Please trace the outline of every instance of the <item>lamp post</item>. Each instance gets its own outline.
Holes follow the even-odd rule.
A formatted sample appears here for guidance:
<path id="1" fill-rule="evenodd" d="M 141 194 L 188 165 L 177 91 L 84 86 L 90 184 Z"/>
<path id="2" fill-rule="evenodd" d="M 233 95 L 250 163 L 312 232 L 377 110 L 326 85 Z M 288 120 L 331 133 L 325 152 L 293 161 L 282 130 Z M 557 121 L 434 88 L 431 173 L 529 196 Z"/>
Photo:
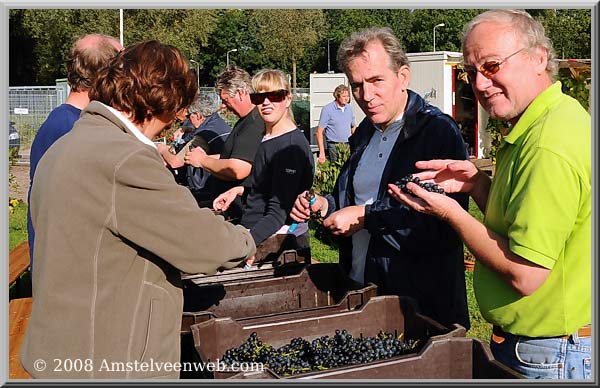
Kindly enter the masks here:
<path id="1" fill-rule="evenodd" d="M 234 49 L 230 49 L 232 50 L 227 51 L 226 56 L 226 63 L 228 67 L 229 65 L 229 53 L 233 52 L 237 52 L 239 50 L 236 48 Z"/>
<path id="2" fill-rule="evenodd" d="M 328 65 L 328 69 L 327 73 L 332 73 L 331 69 L 330 68 L 330 41 L 334 38 L 329 38 L 327 42 L 327 49 Z"/>
<path id="3" fill-rule="evenodd" d="M 438 27 L 442 27 L 446 25 L 443 23 L 441 23 L 436 25 L 433 28 L 433 52 L 437 51 L 436 50 L 436 33 L 435 29 Z"/>
<path id="4" fill-rule="evenodd" d="M 192 59 L 193 60 L 190 60 L 191 63 L 196 65 L 197 78 L 198 88 L 198 92 L 200 87 L 199 78 L 199 67 L 200 67 L 199 63 Z"/>

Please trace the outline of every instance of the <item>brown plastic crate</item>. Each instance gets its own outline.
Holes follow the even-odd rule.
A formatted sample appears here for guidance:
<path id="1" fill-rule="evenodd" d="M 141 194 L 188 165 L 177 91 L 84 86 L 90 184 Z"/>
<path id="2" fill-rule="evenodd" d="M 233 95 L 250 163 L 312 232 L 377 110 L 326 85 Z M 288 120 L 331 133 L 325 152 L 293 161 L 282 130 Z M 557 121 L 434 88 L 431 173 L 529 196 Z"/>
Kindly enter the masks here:
<path id="1" fill-rule="evenodd" d="M 188 285 L 222 284 L 223 283 L 274 277 L 286 275 L 297 274 L 301 272 L 305 265 L 309 264 L 304 257 L 299 255 L 297 251 L 293 250 L 287 250 L 282 252 L 278 258 L 272 262 L 262 263 L 247 270 L 240 268 L 236 268 L 219 271 L 212 275 L 200 274 L 190 274 L 182 273 L 181 277 L 184 283 L 184 287 Z"/>
<path id="2" fill-rule="evenodd" d="M 337 263 L 320 263 L 306 266 L 298 274 L 225 281 L 221 283 L 199 284 L 187 283 L 184 287 L 184 312 L 182 322 L 182 334 L 189 333 L 189 326 L 216 317 L 230 317 L 234 319 L 248 319 L 254 317 L 269 317 L 273 320 L 282 313 L 290 313 L 308 310 L 347 311 L 361 306 L 377 294 L 377 287 L 372 284 L 361 287 L 346 276 Z M 290 315 L 283 315 L 284 319 L 290 319 Z M 315 312 L 324 315 L 325 311 Z"/>
<path id="3" fill-rule="evenodd" d="M 287 318 L 283 313 L 276 318 L 270 317 L 248 319 L 238 322 L 230 318 L 215 318 L 191 326 L 195 346 L 201 360 L 214 362 L 222 357 L 226 350 L 241 345 L 253 331 L 265 342 L 275 347 L 283 346 L 295 337 L 302 337 L 310 341 L 324 335 L 332 335 L 336 329 L 345 329 L 354 336 L 374 336 L 381 330 L 397 334 L 404 333 L 404 338 L 418 339 L 424 342 L 433 337 L 442 337 L 465 336 L 466 331 L 462 326 L 455 324 L 450 329 L 419 313 L 414 300 L 406 297 L 390 296 L 372 297 L 361 309 L 357 310 L 331 313 L 326 310 L 324 314 L 316 310 L 295 313 Z M 227 378 L 233 374 L 219 372 L 214 374 L 214 378 Z"/>
<path id="4" fill-rule="evenodd" d="M 269 369 L 259 371 L 234 374 L 225 374 L 221 376 L 236 379 L 370 379 L 438 379 L 453 380 L 476 379 L 523 379 L 522 375 L 505 366 L 494 359 L 488 346 L 477 339 L 462 337 L 432 338 L 417 354 L 400 356 L 388 359 L 357 365 L 336 368 L 319 372 L 312 372 L 284 377 L 280 377 Z"/>

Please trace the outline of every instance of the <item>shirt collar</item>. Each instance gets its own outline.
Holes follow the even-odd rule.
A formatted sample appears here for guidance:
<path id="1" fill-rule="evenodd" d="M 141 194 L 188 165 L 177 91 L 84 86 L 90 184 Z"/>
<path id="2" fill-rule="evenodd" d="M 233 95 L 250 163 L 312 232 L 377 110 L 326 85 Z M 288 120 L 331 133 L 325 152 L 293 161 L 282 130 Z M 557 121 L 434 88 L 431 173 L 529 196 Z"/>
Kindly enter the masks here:
<path id="1" fill-rule="evenodd" d="M 560 98 L 562 94 L 561 81 L 557 81 L 543 91 L 531 102 L 517 122 L 507 135 L 504 138 L 505 141 L 512 144 L 523 134 L 527 131 L 527 130 L 543 113 L 547 109 L 549 105 L 553 104 L 556 99 Z"/>
<path id="2" fill-rule="evenodd" d="M 110 106 L 103 104 L 106 108 L 118 118 L 132 133 L 136 138 L 142 142 L 155 148 L 157 148 L 156 144 L 143 134 L 135 125 L 135 124 L 125 117 L 122 113 Z"/>
<path id="3" fill-rule="evenodd" d="M 390 130 L 391 131 L 398 129 L 400 129 L 403 125 L 404 120 L 403 119 L 404 112 L 402 112 L 385 130 L 380 127 L 380 125 L 372 123 L 377 131 L 382 132 Z"/>

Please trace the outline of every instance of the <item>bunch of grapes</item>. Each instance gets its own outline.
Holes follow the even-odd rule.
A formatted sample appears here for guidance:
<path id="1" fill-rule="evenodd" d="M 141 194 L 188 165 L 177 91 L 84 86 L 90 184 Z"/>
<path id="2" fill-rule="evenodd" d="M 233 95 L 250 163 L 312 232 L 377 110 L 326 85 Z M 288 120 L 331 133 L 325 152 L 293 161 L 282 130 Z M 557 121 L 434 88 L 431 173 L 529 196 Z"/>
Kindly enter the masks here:
<path id="1" fill-rule="evenodd" d="M 398 187 L 405 193 L 412 195 L 412 192 L 406 187 L 407 183 L 412 182 L 418 185 L 424 189 L 430 192 L 435 192 L 441 194 L 445 194 L 444 189 L 438 185 L 434 183 L 430 182 L 424 182 L 426 183 L 421 182 L 419 178 L 410 174 L 402 178 L 400 180 L 393 183 Z"/>
<path id="2" fill-rule="evenodd" d="M 326 370 L 332 368 L 363 363 L 390 358 L 415 351 L 419 341 L 410 339 L 406 341 L 402 340 L 402 334 L 398 336 L 381 331 L 374 337 L 363 337 L 362 333 L 359 337 L 355 338 L 345 330 L 335 330 L 335 335 L 319 337 L 310 342 L 300 337 L 294 338 L 287 344 L 277 349 L 263 343 L 254 331 L 240 347 L 227 350 L 222 360 L 225 364 L 233 366 L 240 363 L 260 362 L 282 377 L 305 372 Z"/>

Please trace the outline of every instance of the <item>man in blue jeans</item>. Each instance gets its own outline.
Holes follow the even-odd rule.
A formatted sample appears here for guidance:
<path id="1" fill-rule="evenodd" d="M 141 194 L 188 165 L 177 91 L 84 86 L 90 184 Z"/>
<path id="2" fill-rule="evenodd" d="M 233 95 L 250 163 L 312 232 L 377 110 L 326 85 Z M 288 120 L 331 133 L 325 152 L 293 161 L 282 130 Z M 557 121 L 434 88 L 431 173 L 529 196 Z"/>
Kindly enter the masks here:
<path id="1" fill-rule="evenodd" d="M 348 137 L 353 134 L 356 127 L 352 109 L 349 103 L 349 88 L 342 84 L 336 87 L 333 93 L 335 100 L 327 104 L 322 108 L 316 134 L 317 143 L 319 148 L 318 163 L 323 164 L 327 158 L 332 162 L 337 160 L 337 144 L 348 144 Z"/>
<path id="2" fill-rule="evenodd" d="M 31 189 L 34 183 L 34 177 L 38 162 L 53 143 L 71 130 L 75 122 L 79 117 L 82 109 L 86 107 L 90 101 L 88 93 L 100 68 L 104 67 L 123 48 L 117 39 L 106 35 L 98 34 L 90 34 L 79 38 L 72 47 L 67 64 L 68 71 L 67 76 L 68 83 L 71 89 L 66 101 L 52 111 L 37 132 L 32 145 L 30 155 L 30 183 L 28 195 L 28 204 L 32 205 L 29 201 Z M 30 259 L 31 271 L 33 268 L 33 256 L 35 235 L 28 207 L 27 223 L 28 227 L 28 240 L 30 251 Z"/>
<path id="3" fill-rule="evenodd" d="M 591 379 L 592 330 L 591 325 L 591 262 L 591 117 L 579 102 L 563 93 L 560 82 L 555 81 L 557 73 L 556 55 L 542 25 L 524 11 L 500 9 L 484 12 L 466 25 L 463 41 L 464 67 L 478 100 L 491 117 L 508 123 L 498 150 L 493 181 L 467 161 L 440 160 L 418 161 L 416 167 L 425 171 L 416 175 L 423 181 L 432 181 L 442 186 L 447 193 L 468 193 L 485 214 L 483 225 L 447 196 L 429 192 L 410 182 L 407 186 L 413 197 L 390 185 L 390 194 L 416 210 L 441 218 L 454 228 L 477 259 L 473 280 L 475 295 L 483 317 L 494 325 L 490 346 L 495 358 L 528 378 L 559 379 Z"/>

